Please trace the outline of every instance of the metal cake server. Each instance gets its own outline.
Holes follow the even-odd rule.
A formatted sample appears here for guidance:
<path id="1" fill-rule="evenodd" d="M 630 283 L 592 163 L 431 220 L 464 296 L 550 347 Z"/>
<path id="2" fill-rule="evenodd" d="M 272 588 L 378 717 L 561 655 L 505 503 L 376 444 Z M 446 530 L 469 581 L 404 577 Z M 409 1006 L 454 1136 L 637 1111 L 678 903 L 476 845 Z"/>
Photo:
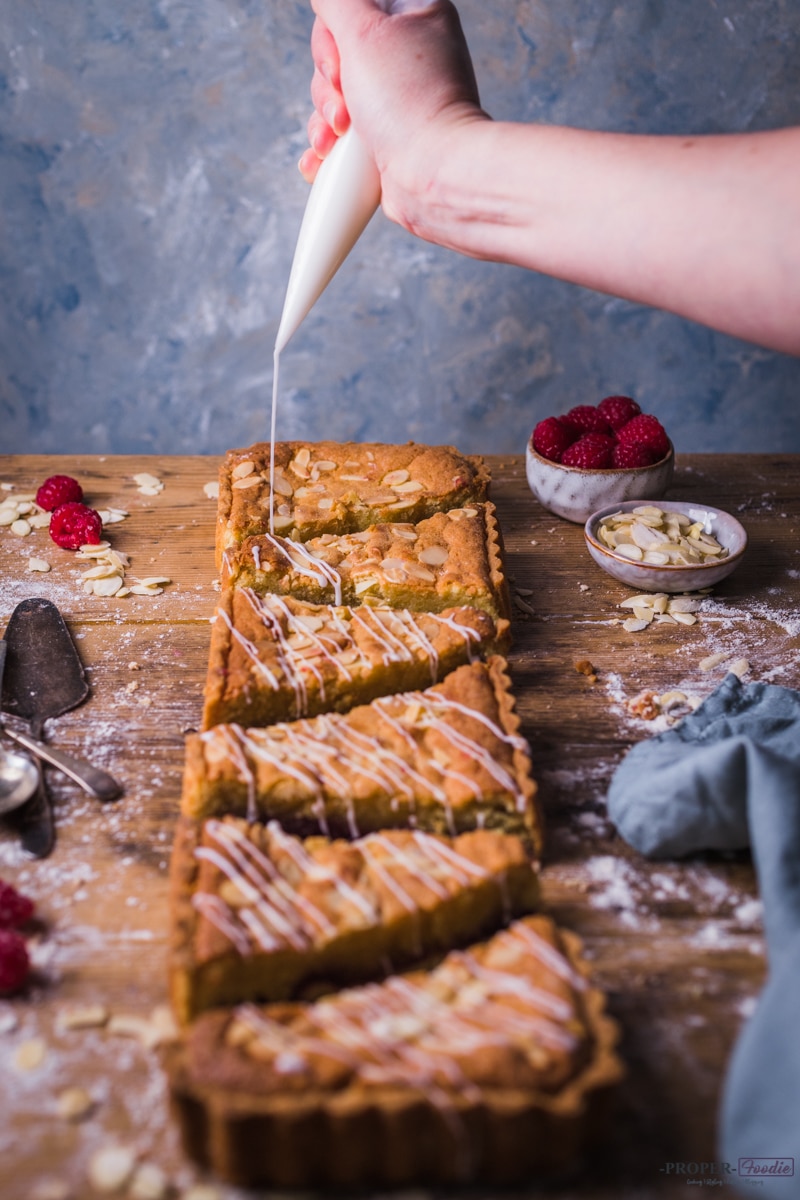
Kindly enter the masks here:
<path id="1" fill-rule="evenodd" d="M 41 743 L 45 721 L 71 710 L 87 698 L 89 690 L 83 667 L 68 629 L 57 607 L 45 598 L 33 598 L 16 606 L 3 636 L 7 647 L 7 658 L 2 690 L 2 710 L 27 721 L 31 737 L 18 736 L 29 748 L 39 750 L 33 743 Z M 40 760 L 37 756 L 38 786 L 32 798 L 7 819 L 18 829 L 24 848 L 36 858 L 46 857 L 54 847 L 55 834 L 52 809 Z M 42 745 L 50 761 L 64 770 L 64 756 Z M 112 798 L 120 792 L 112 779 L 113 788 L 107 788 L 103 798 Z M 66 755 L 67 765 L 82 766 Z"/>

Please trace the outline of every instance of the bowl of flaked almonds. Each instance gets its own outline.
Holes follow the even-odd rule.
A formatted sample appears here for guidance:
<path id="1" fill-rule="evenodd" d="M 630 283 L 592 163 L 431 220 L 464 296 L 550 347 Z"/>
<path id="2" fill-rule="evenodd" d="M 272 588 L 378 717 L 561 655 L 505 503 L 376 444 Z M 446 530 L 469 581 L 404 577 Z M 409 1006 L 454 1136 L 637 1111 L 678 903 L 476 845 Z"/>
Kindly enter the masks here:
<path id="1" fill-rule="evenodd" d="M 658 503 L 636 500 L 605 507 L 592 514 L 583 528 L 589 554 L 601 568 L 619 580 L 642 591 L 672 593 L 697 591 L 718 583 L 736 568 L 747 546 L 747 535 L 741 524 L 731 515 L 717 508 L 692 502 L 671 500 Z"/>

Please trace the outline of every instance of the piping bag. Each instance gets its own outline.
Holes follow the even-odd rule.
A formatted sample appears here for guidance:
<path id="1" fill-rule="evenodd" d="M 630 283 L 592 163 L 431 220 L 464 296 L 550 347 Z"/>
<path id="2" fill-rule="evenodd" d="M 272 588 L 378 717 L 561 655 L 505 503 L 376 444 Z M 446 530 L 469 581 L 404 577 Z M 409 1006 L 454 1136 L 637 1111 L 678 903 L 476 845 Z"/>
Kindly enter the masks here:
<path id="1" fill-rule="evenodd" d="M 355 132 L 351 127 L 336 143 L 320 167 L 311 189 L 298 237 L 275 345 L 276 356 L 284 348 L 349 253 L 378 207 L 381 193 L 379 171 Z M 435 0 L 376 0 L 385 13 L 395 15 L 427 8 Z"/>

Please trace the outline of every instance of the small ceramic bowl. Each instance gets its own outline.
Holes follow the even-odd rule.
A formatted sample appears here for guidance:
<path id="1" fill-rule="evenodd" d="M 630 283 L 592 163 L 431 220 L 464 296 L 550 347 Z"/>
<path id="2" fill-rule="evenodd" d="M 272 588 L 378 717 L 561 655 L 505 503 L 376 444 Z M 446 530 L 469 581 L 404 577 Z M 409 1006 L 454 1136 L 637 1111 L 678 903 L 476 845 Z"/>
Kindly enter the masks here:
<path id="1" fill-rule="evenodd" d="M 586 544 L 591 556 L 598 565 L 609 574 L 639 591 L 674 593 L 694 591 L 714 585 L 732 573 L 741 560 L 747 545 L 747 533 L 733 516 L 712 506 L 670 499 L 659 506 L 665 511 L 677 511 L 695 520 L 703 520 L 706 531 L 727 549 L 727 555 L 704 563 L 687 565 L 672 564 L 661 566 L 629 560 L 610 549 L 596 536 L 601 519 L 620 511 L 629 512 L 650 500 L 637 499 L 617 504 L 610 504 L 593 513 L 586 522 L 584 532 Z"/>
<path id="2" fill-rule="evenodd" d="M 671 444 L 668 455 L 651 466 L 625 469 L 585 469 L 563 465 L 544 458 L 535 451 L 529 438 L 526 454 L 526 469 L 529 486 L 537 500 L 549 511 L 572 522 L 582 524 L 601 506 L 642 498 L 659 499 L 666 491 L 672 479 L 674 467 L 674 451 Z"/>

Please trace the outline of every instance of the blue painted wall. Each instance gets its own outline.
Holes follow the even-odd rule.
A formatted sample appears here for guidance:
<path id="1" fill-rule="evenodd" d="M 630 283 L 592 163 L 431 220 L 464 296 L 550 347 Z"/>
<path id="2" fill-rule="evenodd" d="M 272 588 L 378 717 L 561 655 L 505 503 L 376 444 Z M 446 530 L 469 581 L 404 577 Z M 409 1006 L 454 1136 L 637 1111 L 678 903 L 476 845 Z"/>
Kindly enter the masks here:
<path id="1" fill-rule="evenodd" d="M 272 347 L 307 189 L 296 170 L 308 113 L 310 8 L 296 0 L 0 0 L 0 450 L 14 452 L 129 452 L 214 453 L 267 436 L 272 372 Z M 680 450 L 800 450 L 800 361 L 761 350 L 663 314 L 505 266 L 476 263 L 417 241 L 378 217 L 284 355 L 278 430 L 281 437 L 454 441 L 467 450 L 520 451 L 536 419 L 617 390 L 629 393 L 666 422 Z M 473 52 L 485 107 L 498 118 L 541 120 L 621 130 L 691 132 L 753 129 L 800 122 L 800 4 L 783 0 L 461 0 L 461 12 Z"/>

